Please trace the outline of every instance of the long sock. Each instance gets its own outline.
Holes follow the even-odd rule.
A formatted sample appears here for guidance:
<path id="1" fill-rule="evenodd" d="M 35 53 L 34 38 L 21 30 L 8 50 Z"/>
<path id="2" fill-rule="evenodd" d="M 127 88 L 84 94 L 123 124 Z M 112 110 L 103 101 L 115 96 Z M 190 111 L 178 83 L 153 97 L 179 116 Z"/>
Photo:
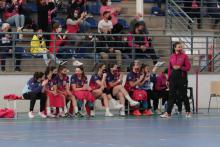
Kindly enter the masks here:
<path id="1" fill-rule="evenodd" d="M 108 108 L 106 108 L 106 112 L 110 112 L 110 109 Z"/>
<path id="2" fill-rule="evenodd" d="M 134 101 L 134 99 L 133 101 L 129 95 L 126 95 L 125 97 L 129 102 L 130 103 Z"/>
<path id="3" fill-rule="evenodd" d="M 76 106 L 74 106 L 74 112 L 77 113 L 78 113 L 78 107 Z"/>
<path id="4" fill-rule="evenodd" d="M 68 111 L 66 106 L 64 106 L 64 112 L 67 113 Z"/>
<path id="5" fill-rule="evenodd" d="M 59 113 L 63 112 L 63 108 L 61 107 L 59 107 Z"/>

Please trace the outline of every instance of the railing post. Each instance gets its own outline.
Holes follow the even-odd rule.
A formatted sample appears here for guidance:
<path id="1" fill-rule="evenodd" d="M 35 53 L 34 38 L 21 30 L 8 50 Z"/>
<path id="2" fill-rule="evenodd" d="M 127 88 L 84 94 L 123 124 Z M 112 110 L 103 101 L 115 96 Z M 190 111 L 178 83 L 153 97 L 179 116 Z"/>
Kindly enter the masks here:
<path id="1" fill-rule="evenodd" d="M 201 0 L 200 3 L 200 26 L 202 26 L 203 19 L 203 15 L 201 14 L 203 14 L 202 7 L 203 9 L 204 0 Z"/>
<path id="2" fill-rule="evenodd" d="M 96 55 L 96 41 L 97 37 L 95 33 L 94 36 L 93 42 L 94 54 L 94 66 L 97 62 Z"/>
<path id="3" fill-rule="evenodd" d="M 18 35 L 13 33 L 12 36 L 12 53 L 13 67 L 13 71 L 15 71 L 16 64 L 15 53 L 15 47 L 16 35 Z M 19 60 L 20 60 L 20 59 L 19 58 Z"/>
<path id="4" fill-rule="evenodd" d="M 57 37 L 55 32 L 52 32 L 55 34 L 53 34 L 55 39 L 54 40 L 54 47 L 53 54 L 55 63 L 56 65 L 56 59 L 57 61 L 56 54 L 56 37 Z"/>
<path id="5" fill-rule="evenodd" d="M 168 30 L 168 14 L 169 16 L 168 11 L 168 0 L 166 0 L 165 11 L 165 29 Z"/>
<path id="6" fill-rule="evenodd" d="M 212 71 L 215 72 L 215 57 L 214 59 L 215 53 L 215 37 L 213 38 L 212 47 L 212 60 L 213 58 L 212 67 Z"/>
<path id="7" fill-rule="evenodd" d="M 208 57 L 209 59 L 208 54 L 208 37 L 206 37 L 206 64 L 208 67 L 208 71 L 209 69 L 209 60 Z"/>
<path id="8" fill-rule="evenodd" d="M 135 39 L 134 41 L 134 35 L 132 34 L 131 33 L 132 37 L 132 60 L 134 61 L 136 53 L 135 52 L 134 43 Z"/>

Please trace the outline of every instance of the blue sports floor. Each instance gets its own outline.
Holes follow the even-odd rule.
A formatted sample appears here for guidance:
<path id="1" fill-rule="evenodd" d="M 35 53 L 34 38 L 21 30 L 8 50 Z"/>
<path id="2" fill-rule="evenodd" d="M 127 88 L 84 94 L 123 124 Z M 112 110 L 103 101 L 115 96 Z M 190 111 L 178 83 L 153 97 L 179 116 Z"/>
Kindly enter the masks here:
<path id="1" fill-rule="evenodd" d="M 20 114 L 19 119 L 8 120 L 4 119 L 0 119 L 0 147 L 74 147 L 170 147 L 174 146 L 181 147 L 220 147 L 220 113 L 215 113 L 210 115 L 204 114 L 193 115 L 193 118 L 187 119 L 183 116 L 174 116 L 170 119 L 162 119 L 155 115 L 150 117 L 120 117 L 106 118 L 102 116 L 97 116 L 94 118 L 72 119 L 49 119 L 43 120 L 38 117 L 32 120 L 28 119 L 27 114 Z"/>

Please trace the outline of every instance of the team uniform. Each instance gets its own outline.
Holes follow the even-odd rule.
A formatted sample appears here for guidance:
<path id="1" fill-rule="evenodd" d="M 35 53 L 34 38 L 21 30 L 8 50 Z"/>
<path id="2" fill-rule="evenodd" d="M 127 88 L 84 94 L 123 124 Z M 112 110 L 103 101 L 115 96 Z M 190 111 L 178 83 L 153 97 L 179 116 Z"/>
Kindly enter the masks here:
<path id="1" fill-rule="evenodd" d="M 49 80 L 46 88 L 46 92 L 47 96 L 49 99 L 50 103 L 50 107 L 64 107 L 64 100 L 62 95 L 58 93 L 56 94 L 52 93 L 54 92 L 54 86 L 58 85 L 57 84 L 56 78 L 55 80 L 56 75 L 53 75 L 51 79 Z"/>
<path id="2" fill-rule="evenodd" d="M 147 92 L 144 90 L 139 89 L 139 87 L 138 86 L 134 87 L 130 86 L 129 82 L 132 81 L 132 82 L 136 82 L 137 80 L 140 76 L 140 74 L 135 73 L 131 71 L 132 72 L 129 72 L 126 79 L 125 88 L 132 96 L 132 99 L 136 101 L 139 101 L 140 103 L 140 107 L 144 110 L 148 109 L 147 108 Z M 136 109 L 138 109 L 137 106 Z"/>
<path id="3" fill-rule="evenodd" d="M 120 76 L 120 73 L 117 73 L 113 74 L 109 72 L 108 71 L 106 79 L 107 89 L 111 95 L 115 97 L 115 94 L 114 96 L 112 92 L 114 87 L 111 87 L 109 83 L 118 81 Z"/>
<path id="4" fill-rule="evenodd" d="M 101 82 L 102 78 L 103 77 L 101 77 L 97 74 L 93 74 L 90 80 L 89 85 L 91 87 L 92 91 L 93 91 L 100 88 L 100 85 L 97 84 L 96 81 L 100 80 Z"/>
<path id="5" fill-rule="evenodd" d="M 66 97 L 70 96 L 69 95 L 66 90 L 66 87 L 69 83 L 69 77 L 65 75 L 62 79 L 61 79 L 59 75 L 57 75 L 56 74 L 55 79 L 57 86 L 58 94 L 59 92 L 59 91 L 63 93 L 60 93 Z"/>
<path id="6" fill-rule="evenodd" d="M 88 107 L 91 110 L 95 109 L 94 108 L 94 103 L 95 99 L 93 95 L 90 91 L 86 90 L 80 90 L 76 91 L 72 91 L 72 94 L 76 97 L 78 106 L 80 109 L 83 105 L 85 99 L 87 103 L 86 102 L 87 113 L 88 111 Z M 85 77 L 81 79 L 79 79 L 76 75 L 72 75 L 71 78 L 71 85 L 74 84 L 76 85 L 76 88 L 81 88 L 86 84 L 88 83 L 87 78 L 88 77 Z"/>

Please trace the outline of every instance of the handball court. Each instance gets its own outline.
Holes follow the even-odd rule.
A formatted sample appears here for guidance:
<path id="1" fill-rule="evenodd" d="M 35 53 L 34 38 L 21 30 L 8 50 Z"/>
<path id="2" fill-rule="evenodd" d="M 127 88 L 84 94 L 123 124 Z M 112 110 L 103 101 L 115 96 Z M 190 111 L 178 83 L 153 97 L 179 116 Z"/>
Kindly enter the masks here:
<path id="1" fill-rule="evenodd" d="M 207 112 L 196 114 L 191 118 L 187 118 L 183 115 L 181 116 L 175 115 L 170 119 L 163 119 L 156 115 L 149 117 L 117 117 L 117 116 L 110 118 L 103 117 L 103 113 L 93 118 L 68 118 L 62 119 L 58 118 L 54 119 L 41 119 L 39 116 L 33 119 L 29 119 L 26 114 L 19 114 L 18 119 L 0 119 L 0 147 L 24 147 L 28 146 L 33 147 L 40 147 L 44 146 L 51 147 L 125 147 L 146 147 L 150 146 L 161 147 L 168 147 L 172 146 L 185 147 L 218 147 L 220 143 L 220 113 L 216 112 L 211 112 L 208 116 Z"/>

